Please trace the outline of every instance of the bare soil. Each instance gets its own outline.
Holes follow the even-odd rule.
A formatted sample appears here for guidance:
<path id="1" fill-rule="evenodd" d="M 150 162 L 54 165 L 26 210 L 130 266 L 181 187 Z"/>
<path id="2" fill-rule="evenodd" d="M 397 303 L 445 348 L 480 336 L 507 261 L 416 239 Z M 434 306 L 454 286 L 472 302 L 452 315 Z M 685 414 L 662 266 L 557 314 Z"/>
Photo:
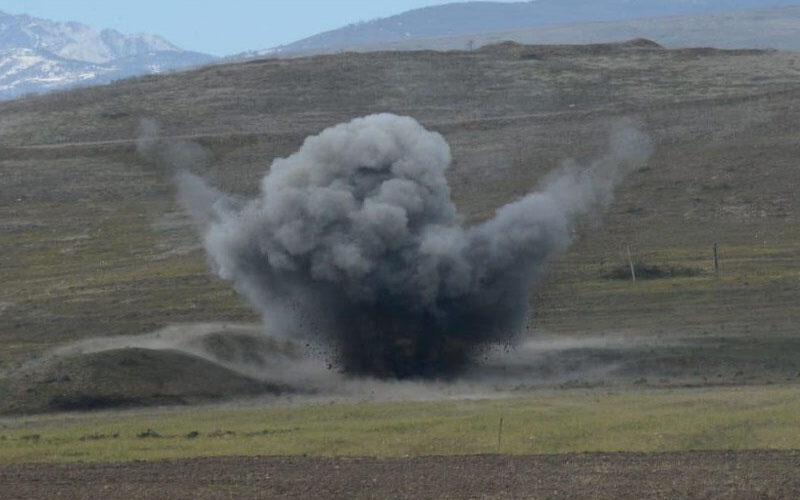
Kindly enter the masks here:
<path id="1" fill-rule="evenodd" d="M 219 499 L 223 498 L 350 499 L 456 498 L 493 499 L 535 498 L 650 499 L 789 499 L 800 497 L 800 451 L 722 451 L 654 454 L 632 454 L 628 453 L 528 456 L 487 455 L 458 457 L 427 457 L 400 459 L 283 457 L 227 457 L 153 462 L 48 464 L 24 464 L 0 466 L 3 488 L 2 498 L 9 500 L 40 498 L 63 499 Z"/>

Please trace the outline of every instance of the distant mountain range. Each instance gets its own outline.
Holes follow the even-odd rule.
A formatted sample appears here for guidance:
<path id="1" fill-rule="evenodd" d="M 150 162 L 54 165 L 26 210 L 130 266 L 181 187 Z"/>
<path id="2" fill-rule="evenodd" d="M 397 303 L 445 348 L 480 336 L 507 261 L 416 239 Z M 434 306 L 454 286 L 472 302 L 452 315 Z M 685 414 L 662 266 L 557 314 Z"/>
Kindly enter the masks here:
<path id="1" fill-rule="evenodd" d="M 126 35 L 113 30 L 97 30 L 78 23 L 58 23 L 22 15 L 11 15 L 0 11 L 0 99 L 11 99 L 30 93 L 37 93 L 79 85 L 103 83 L 126 77 L 169 70 L 183 67 L 200 65 L 216 60 L 213 56 L 183 50 L 160 37 L 152 35 Z"/>
<path id="2" fill-rule="evenodd" d="M 258 52 L 250 55 L 277 55 L 285 57 L 350 50 L 398 49 L 407 48 L 466 48 L 470 40 L 462 40 L 455 46 L 437 47 L 436 42 L 441 39 L 457 40 L 465 36 L 517 32 L 523 29 L 531 33 L 560 26 L 572 26 L 569 36 L 580 35 L 580 26 L 587 23 L 605 23 L 679 16 L 695 17 L 746 10 L 800 5 L 800 0 L 536 0 L 528 2 L 507 3 L 493 2 L 460 2 L 416 9 L 398 15 L 350 25 L 303 39 L 293 43 Z M 561 43 L 581 43 L 557 36 L 550 32 L 551 37 Z M 714 37 L 713 29 L 728 29 L 724 26 L 706 26 L 709 37 Z M 615 40 L 621 37 L 612 33 L 603 36 Z M 652 37 L 643 32 L 639 36 Z"/>

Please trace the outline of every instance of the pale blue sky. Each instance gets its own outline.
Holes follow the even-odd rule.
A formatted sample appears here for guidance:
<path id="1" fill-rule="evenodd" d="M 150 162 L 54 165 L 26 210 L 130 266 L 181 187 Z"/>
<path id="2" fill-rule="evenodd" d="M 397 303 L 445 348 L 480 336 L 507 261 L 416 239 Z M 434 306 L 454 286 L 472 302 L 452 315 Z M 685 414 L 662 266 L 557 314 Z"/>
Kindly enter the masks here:
<path id="1" fill-rule="evenodd" d="M 76 21 L 97 28 L 112 28 L 127 33 L 147 33 L 158 34 L 185 49 L 220 55 L 228 55 L 248 50 L 263 49 L 287 43 L 324 31 L 337 28 L 350 23 L 388 16 L 424 6 L 448 3 L 452 0 L 230 0 L 0 0 L 0 10 L 13 14 L 26 14 L 56 21 Z"/>

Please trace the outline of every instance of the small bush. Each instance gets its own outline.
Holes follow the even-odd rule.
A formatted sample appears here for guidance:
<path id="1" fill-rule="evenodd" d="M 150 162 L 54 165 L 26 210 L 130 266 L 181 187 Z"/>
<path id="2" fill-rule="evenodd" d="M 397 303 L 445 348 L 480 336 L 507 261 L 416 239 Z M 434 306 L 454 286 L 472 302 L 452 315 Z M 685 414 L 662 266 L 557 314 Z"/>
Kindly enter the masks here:
<path id="1" fill-rule="evenodd" d="M 160 434 L 152 429 L 148 429 L 145 431 L 137 434 L 138 439 L 139 438 L 160 438 L 161 436 Z"/>
<path id="2" fill-rule="evenodd" d="M 226 430 L 215 430 L 209 434 L 209 437 L 216 438 L 228 437 L 232 437 L 236 434 L 234 431 Z"/>
<path id="3" fill-rule="evenodd" d="M 109 435 L 96 433 L 83 436 L 79 437 L 79 441 L 92 441 L 108 439 L 115 439 L 119 438 L 119 432 L 114 433 Z"/>

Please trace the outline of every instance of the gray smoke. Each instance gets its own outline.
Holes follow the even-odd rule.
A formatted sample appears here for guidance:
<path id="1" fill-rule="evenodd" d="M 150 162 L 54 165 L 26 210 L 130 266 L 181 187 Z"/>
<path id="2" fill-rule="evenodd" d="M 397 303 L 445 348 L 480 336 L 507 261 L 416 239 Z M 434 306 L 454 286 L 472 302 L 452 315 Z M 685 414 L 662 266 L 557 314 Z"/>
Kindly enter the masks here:
<path id="1" fill-rule="evenodd" d="M 299 151 L 289 157 L 276 160 L 262 181 L 260 197 L 242 201 L 208 186 L 201 178 L 189 173 L 177 174 L 180 199 L 204 229 L 204 243 L 215 273 L 232 283 L 262 313 L 267 329 L 278 335 L 317 339 L 333 349 L 334 363 L 347 373 L 372 375 L 383 378 L 449 377 L 465 369 L 477 350 L 494 343 L 512 342 L 527 320 L 529 292 L 550 256 L 566 249 L 571 241 L 571 226 L 577 215 L 598 210 L 611 201 L 613 190 L 628 170 L 646 162 L 652 148 L 647 138 L 628 123 L 614 127 L 606 154 L 585 167 L 570 161 L 545 181 L 539 190 L 499 209 L 491 220 L 466 228 L 461 222 L 444 175 L 451 161 L 449 146 L 439 134 L 427 131 L 412 118 L 380 113 L 337 125 L 306 139 Z M 182 158 L 176 149 L 168 154 Z"/>

